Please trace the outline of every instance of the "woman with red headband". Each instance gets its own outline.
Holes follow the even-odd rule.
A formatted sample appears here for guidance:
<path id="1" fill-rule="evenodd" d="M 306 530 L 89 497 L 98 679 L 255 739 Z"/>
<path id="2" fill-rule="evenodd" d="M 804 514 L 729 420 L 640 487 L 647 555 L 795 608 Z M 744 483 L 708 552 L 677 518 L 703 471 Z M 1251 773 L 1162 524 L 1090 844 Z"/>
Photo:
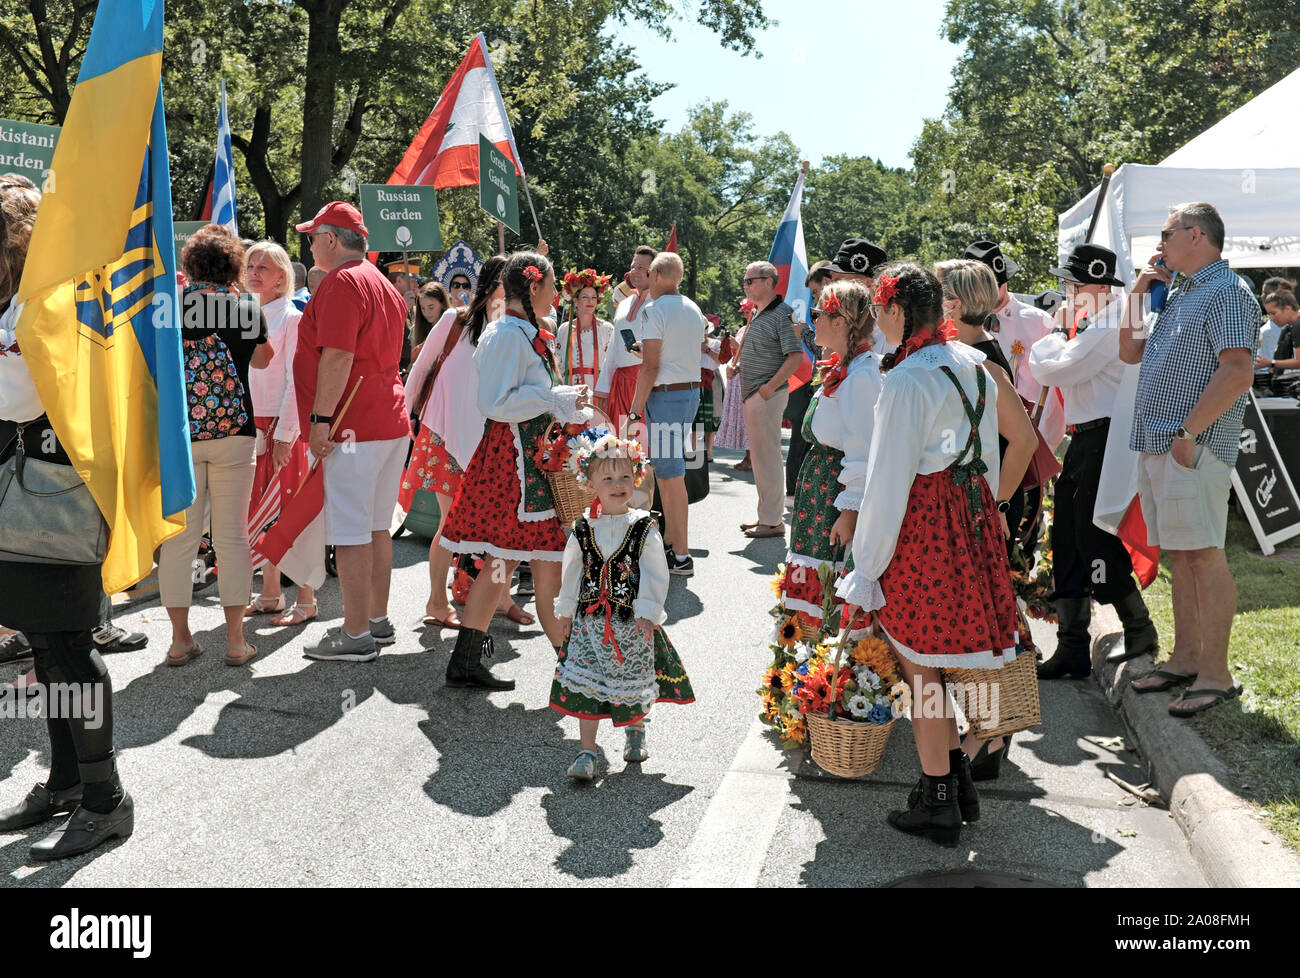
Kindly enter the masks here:
<path id="1" fill-rule="evenodd" d="M 880 357 L 872 351 L 871 293 L 860 282 L 842 281 L 825 287 L 816 319 L 816 344 L 832 352 L 828 360 L 819 362 L 823 379 L 802 421 L 804 436 L 810 446 L 798 473 L 790 541 L 781 588 L 782 605 L 820 625 L 823 617 L 823 586 L 818 571 L 824 564 L 837 575 L 845 565 L 843 548 L 852 542 L 863 498 L 873 430 L 874 409 L 881 390 Z"/>
<path id="2" fill-rule="evenodd" d="M 984 367 L 984 354 L 952 340 L 956 328 L 942 318 L 943 288 L 931 272 L 909 262 L 888 267 L 875 281 L 876 322 L 896 351 L 883 358 L 884 383 L 878 405 L 863 502 L 853 543 L 854 570 L 841 584 L 841 594 L 852 606 L 873 612 L 896 652 L 913 695 L 912 724 L 923 773 L 906 810 L 892 810 L 887 819 L 897 829 L 949 846 L 957 844 L 962 822 L 978 819 L 978 797 L 940 672 L 942 668 L 999 669 L 1016 658 L 1019 644 L 1015 601 L 1004 542 L 1006 529 L 990 486 L 999 484 L 997 388 Z"/>
<path id="3" fill-rule="evenodd" d="M 559 366 L 566 383 L 595 387 L 614 332 L 612 324 L 596 317 L 596 310 L 610 287 L 610 277 L 589 268 L 581 272 L 572 271 L 563 277 L 563 290 L 576 314 L 556 331 L 555 346 Z"/>
<path id="4" fill-rule="evenodd" d="M 534 579 L 538 616 L 553 646 L 563 641 L 553 608 L 560 585 L 560 563 L 567 542 L 556 514 L 551 488 L 534 460 L 536 443 L 557 419 L 562 423 L 588 421 L 589 388 L 559 385 L 557 365 L 539 326 L 556 295 L 554 270 L 541 254 L 520 251 L 507 260 L 501 278 L 506 305 L 505 314 L 485 329 L 472 358 L 479 369 L 478 408 L 489 424 L 470 461 L 442 529 L 441 546 L 454 553 L 487 554 L 490 561 L 472 585 L 461 618 L 462 626 L 446 673 L 447 685 L 513 690 L 514 681 L 497 679 L 480 660 L 492 654 L 492 640 L 485 632 L 516 564 L 529 560 Z"/>

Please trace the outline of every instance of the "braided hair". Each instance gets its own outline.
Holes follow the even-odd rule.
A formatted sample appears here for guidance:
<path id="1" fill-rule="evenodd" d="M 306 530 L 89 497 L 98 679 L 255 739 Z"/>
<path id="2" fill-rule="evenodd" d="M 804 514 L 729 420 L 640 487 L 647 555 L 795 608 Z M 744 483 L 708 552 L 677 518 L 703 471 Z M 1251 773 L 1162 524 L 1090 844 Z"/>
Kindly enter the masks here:
<path id="1" fill-rule="evenodd" d="M 909 339 L 916 333 L 937 327 L 942 318 L 942 288 L 937 278 L 928 270 L 913 262 L 899 262 L 877 271 L 877 284 L 882 276 L 889 276 L 898 279 L 896 291 L 889 304 L 900 306 L 904 313 L 904 330 L 897 349 L 883 358 L 881 364 L 882 374 L 892 369 Z"/>
<path id="2" fill-rule="evenodd" d="M 861 345 L 871 343 L 874 323 L 871 306 L 872 298 L 871 292 L 860 282 L 849 280 L 843 280 L 826 285 L 821 293 L 823 302 L 827 295 L 833 295 L 840 304 L 840 312 L 848 325 L 846 349 L 848 358 L 853 357 L 853 352 Z"/>
<path id="3" fill-rule="evenodd" d="M 512 254 L 506 262 L 502 272 L 502 281 L 506 301 L 517 300 L 522 307 L 528 320 L 539 333 L 541 328 L 532 307 L 532 295 L 531 288 L 533 281 L 524 274 L 531 265 L 541 272 L 541 281 L 554 270 L 546 257 L 532 251 L 523 251 Z M 545 360 L 553 373 L 559 375 L 553 354 L 548 345 L 546 351 Z"/>
<path id="4" fill-rule="evenodd" d="M 500 282 L 501 272 L 507 261 L 504 255 L 495 255 L 485 260 L 479 272 L 474 296 L 468 307 L 460 311 L 459 315 L 462 328 L 468 327 L 468 334 L 472 345 L 476 346 L 487 323 L 489 306 L 494 292 Z"/>

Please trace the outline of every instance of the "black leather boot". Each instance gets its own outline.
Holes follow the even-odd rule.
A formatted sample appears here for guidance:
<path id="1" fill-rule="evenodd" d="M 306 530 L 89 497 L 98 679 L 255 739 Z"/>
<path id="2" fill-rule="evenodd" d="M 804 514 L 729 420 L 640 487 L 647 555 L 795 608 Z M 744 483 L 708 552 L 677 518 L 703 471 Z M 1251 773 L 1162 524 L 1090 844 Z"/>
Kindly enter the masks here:
<path id="1" fill-rule="evenodd" d="M 907 810 L 892 810 L 888 816 L 888 823 L 903 832 L 915 835 L 921 835 L 942 846 L 953 847 L 959 840 L 962 819 L 957 799 L 957 776 L 953 774 L 936 777 L 922 773 L 921 778 L 921 792 L 916 803 Z"/>
<path id="2" fill-rule="evenodd" d="M 1148 653 L 1154 658 L 1159 649 L 1158 633 L 1139 590 L 1135 590 L 1113 605 L 1123 625 L 1124 641 L 1105 656 L 1108 663 L 1119 663 Z"/>
<path id="3" fill-rule="evenodd" d="M 0 832 L 11 832 L 34 826 L 63 814 L 69 814 L 78 807 L 82 796 L 82 785 L 78 784 L 69 788 L 57 791 L 51 791 L 43 785 L 36 785 L 19 804 L 0 812 Z"/>
<path id="4" fill-rule="evenodd" d="M 950 772 L 955 775 L 957 782 L 957 800 L 963 823 L 972 823 L 978 821 L 980 816 L 980 801 L 972 773 L 972 763 L 961 748 L 949 750 L 950 764 Z M 922 793 L 922 781 L 918 780 L 908 798 L 908 808 L 916 807 Z"/>
<path id="5" fill-rule="evenodd" d="M 1058 598 L 1055 602 L 1058 618 L 1057 649 L 1051 658 L 1037 664 L 1037 674 L 1039 679 L 1082 678 L 1091 673 L 1089 627 L 1091 615 L 1091 598 L 1078 598 Z"/>
<path id="6" fill-rule="evenodd" d="M 457 687 L 476 687 L 494 690 L 511 690 L 515 688 L 515 681 L 499 679 L 493 675 L 482 661 L 484 656 L 491 657 L 493 653 L 493 640 L 487 633 L 463 626 L 459 633 L 446 674 L 446 685 Z"/>
<path id="7" fill-rule="evenodd" d="M 94 788 L 93 794 L 102 799 L 119 798 L 112 810 L 102 813 L 85 808 L 86 798 L 66 822 L 47 837 L 32 845 L 30 855 L 33 860 L 45 861 L 75 856 L 91 851 L 111 839 L 128 837 L 133 833 L 134 819 L 133 802 L 129 794 L 122 790 L 113 758 L 79 765 L 83 786 Z M 105 805 L 114 803 L 110 799 Z"/>

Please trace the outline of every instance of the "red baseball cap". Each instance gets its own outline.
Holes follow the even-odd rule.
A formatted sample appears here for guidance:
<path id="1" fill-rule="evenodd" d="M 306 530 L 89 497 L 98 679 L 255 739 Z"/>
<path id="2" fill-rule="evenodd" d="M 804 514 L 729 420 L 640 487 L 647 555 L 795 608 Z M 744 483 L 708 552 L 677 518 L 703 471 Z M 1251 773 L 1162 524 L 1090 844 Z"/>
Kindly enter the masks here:
<path id="1" fill-rule="evenodd" d="M 312 220 L 296 225 L 296 231 L 311 234 L 321 225 L 328 225 L 352 230 L 368 237 L 368 231 L 363 223 L 362 216 L 358 209 L 349 203 L 338 201 L 332 201 L 321 208 Z"/>

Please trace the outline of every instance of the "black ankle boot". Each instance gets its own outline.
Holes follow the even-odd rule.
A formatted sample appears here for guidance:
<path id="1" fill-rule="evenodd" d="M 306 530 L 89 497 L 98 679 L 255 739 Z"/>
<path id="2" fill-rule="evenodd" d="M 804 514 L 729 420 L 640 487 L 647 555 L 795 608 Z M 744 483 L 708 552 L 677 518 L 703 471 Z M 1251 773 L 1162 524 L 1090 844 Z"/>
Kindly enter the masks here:
<path id="1" fill-rule="evenodd" d="M 1037 675 L 1039 679 L 1082 678 L 1091 673 L 1089 627 L 1091 615 L 1091 598 L 1058 598 L 1055 602 L 1058 617 L 1057 648 L 1052 657 L 1046 661 L 1037 664 Z"/>
<path id="2" fill-rule="evenodd" d="M 916 835 L 921 835 L 942 846 L 953 847 L 959 840 L 962 819 L 957 799 L 957 775 L 950 774 L 939 777 L 923 774 L 921 776 L 921 793 L 916 803 L 907 810 L 892 810 L 888 816 L 888 823 L 903 832 Z"/>
<path id="3" fill-rule="evenodd" d="M 32 859 L 43 861 L 76 856 L 92 850 L 113 838 L 126 838 L 132 834 L 134 822 L 133 800 L 122 788 L 113 756 L 99 761 L 79 764 L 83 785 L 83 800 L 67 821 L 47 837 L 32 845 L 30 855 Z M 104 810 L 96 811 L 86 805 L 96 805 Z"/>
<path id="4" fill-rule="evenodd" d="M 19 804 L 0 812 L 0 832 L 13 832 L 40 824 L 61 814 L 69 814 L 77 808 L 82 798 L 82 787 L 79 783 L 67 789 L 52 791 L 43 785 L 36 785 Z"/>
<path id="5" fill-rule="evenodd" d="M 476 687 L 495 690 L 511 690 L 515 688 L 515 681 L 498 679 L 487 669 L 482 660 L 484 656 L 491 657 L 493 652 L 493 642 L 488 633 L 462 626 L 446 672 L 446 685 L 457 687 Z"/>
<path id="6" fill-rule="evenodd" d="M 1139 590 L 1135 590 L 1113 605 L 1123 625 L 1124 641 L 1105 656 L 1108 663 L 1119 663 L 1148 653 L 1154 658 L 1159 649 L 1158 633 Z"/>
<path id="7" fill-rule="evenodd" d="M 968 823 L 974 823 L 980 819 L 980 799 L 974 783 L 972 763 L 961 748 L 949 750 L 950 764 L 950 771 L 957 779 L 957 799 L 962 821 Z M 922 781 L 918 780 L 908 798 L 908 808 L 915 807 L 919 801 L 922 793 Z"/>
<path id="8" fill-rule="evenodd" d="M 1009 733 L 1004 739 L 1003 745 L 993 751 L 989 750 L 989 741 L 983 741 L 980 748 L 975 757 L 970 760 L 970 768 L 971 776 L 974 781 L 980 781 L 993 780 L 999 777 L 1001 763 L 1008 753 L 1012 737 Z"/>

